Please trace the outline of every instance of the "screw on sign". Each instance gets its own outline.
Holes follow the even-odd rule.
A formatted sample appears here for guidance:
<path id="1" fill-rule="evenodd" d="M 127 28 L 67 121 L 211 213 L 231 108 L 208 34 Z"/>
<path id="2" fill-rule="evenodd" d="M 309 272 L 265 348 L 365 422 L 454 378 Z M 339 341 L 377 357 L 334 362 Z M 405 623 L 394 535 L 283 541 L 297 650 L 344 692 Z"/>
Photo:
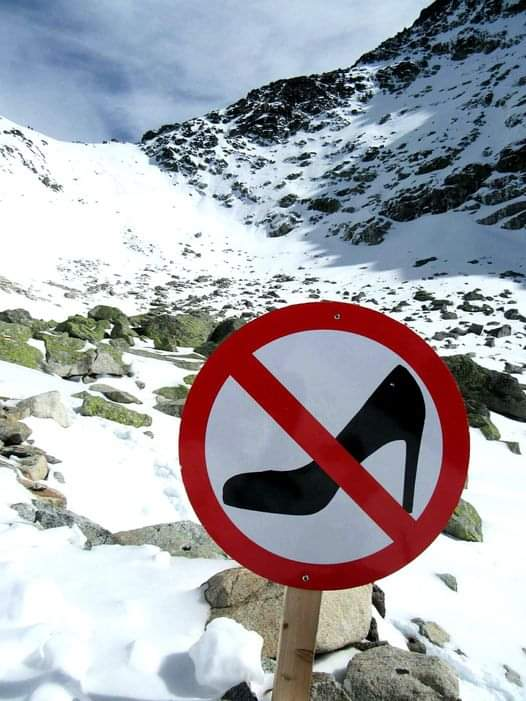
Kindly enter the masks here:
<path id="1" fill-rule="evenodd" d="M 466 476 L 469 453 L 469 436 L 463 400 L 447 367 L 422 339 L 406 327 L 384 315 L 355 305 L 333 302 L 320 302 L 290 306 L 265 315 L 238 330 L 220 345 L 197 376 L 186 402 L 181 428 L 179 448 L 183 479 L 192 505 L 207 531 L 228 554 L 255 573 L 287 586 L 274 695 L 279 700 L 308 698 L 321 593 L 325 589 L 341 589 L 369 583 L 396 571 L 419 555 L 442 531 L 459 500 Z"/>

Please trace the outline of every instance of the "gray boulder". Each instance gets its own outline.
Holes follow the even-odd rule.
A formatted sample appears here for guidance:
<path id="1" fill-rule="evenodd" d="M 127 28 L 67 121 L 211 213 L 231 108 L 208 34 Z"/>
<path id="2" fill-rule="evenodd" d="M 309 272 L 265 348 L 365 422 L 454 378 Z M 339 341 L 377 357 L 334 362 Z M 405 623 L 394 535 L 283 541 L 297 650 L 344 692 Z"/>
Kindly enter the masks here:
<path id="1" fill-rule="evenodd" d="M 23 410 L 27 410 L 28 414 L 34 417 L 41 418 L 49 418 L 54 420 L 62 427 L 67 428 L 71 426 L 74 420 L 74 414 L 63 402 L 59 391 L 51 391 L 27 398 L 17 403 L 17 407 Z"/>
<path id="2" fill-rule="evenodd" d="M 206 582 L 204 596 L 211 607 L 210 620 L 223 616 L 231 618 L 242 624 L 248 629 L 257 631 L 264 639 L 263 656 L 276 657 L 283 604 L 284 590 L 283 586 L 267 580 L 243 568 L 235 568 L 218 573 Z M 327 591 L 323 593 L 317 639 L 317 653 L 323 653 L 336 650 L 366 637 L 369 630 L 371 615 L 371 584 L 356 588 L 336 591 Z"/>
<path id="3" fill-rule="evenodd" d="M 226 558 L 225 554 L 208 535 L 200 524 L 187 520 L 177 522 L 154 525 L 131 530 L 117 532 L 113 534 L 114 542 L 121 545 L 139 545 L 150 544 L 155 545 L 174 556 L 180 556 L 192 558 Z"/>
<path id="4" fill-rule="evenodd" d="M 88 374 L 95 375 L 110 375 L 121 376 L 129 374 L 131 368 L 123 362 L 122 356 L 122 352 L 110 344 L 100 343 L 97 344 L 95 356 L 90 366 Z"/>
<path id="5" fill-rule="evenodd" d="M 5 446 L 17 445 L 21 444 L 28 439 L 32 432 L 28 426 L 22 422 L 9 419 L 4 419 L 0 418 L 0 439 Z"/>
<path id="6" fill-rule="evenodd" d="M 335 678 L 332 674 L 320 672 L 313 672 L 310 693 L 310 701 L 353 701 L 346 690 Z"/>
<path id="7" fill-rule="evenodd" d="M 127 392 L 114 388 L 109 385 L 99 383 L 90 385 L 89 389 L 92 391 L 98 392 L 111 401 L 119 403 L 129 404 L 132 403 L 142 404 L 142 401 L 137 398 L 133 395 Z"/>
<path id="8" fill-rule="evenodd" d="M 354 655 L 347 668 L 343 686 L 354 701 L 458 701 L 459 695 L 458 679 L 452 669 L 444 662 L 438 658 L 411 652 L 385 645 Z"/>
<path id="9" fill-rule="evenodd" d="M 111 533 L 96 523 L 87 518 L 70 511 L 57 505 L 49 504 L 39 504 L 31 506 L 23 503 L 19 503 L 11 506 L 19 515 L 22 518 L 33 523 L 38 527 L 43 529 L 47 529 L 67 526 L 71 528 L 74 524 L 78 526 L 87 539 L 87 543 L 92 546 L 107 544 L 112 544 L 114 541 Z"/>

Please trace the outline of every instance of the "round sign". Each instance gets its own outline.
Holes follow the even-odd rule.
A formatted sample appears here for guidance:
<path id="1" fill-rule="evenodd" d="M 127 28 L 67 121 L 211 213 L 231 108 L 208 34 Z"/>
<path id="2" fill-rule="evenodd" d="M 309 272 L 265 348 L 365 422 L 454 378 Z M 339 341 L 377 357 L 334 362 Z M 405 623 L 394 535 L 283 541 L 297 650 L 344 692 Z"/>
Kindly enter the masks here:
<path id="1" fill-rule="evenodd" d="M 193 508 L 209 534 L 233 559 L 262 576 L 285 585 L 319 590 L 348 588 L 371 582 L 398 570 L 421 553 L 444 528 L 461 495 L 466 476 L 469 453 L 469 435 L 463 401 L 452 375 L 436 353 L 414 332 L 383 314 L 348 303 L 318 302 L 291 306 L 269 313 L 249 323 L 221 343 L 196 377 L 184 408 L 179 449 L 183 480 Z"/>

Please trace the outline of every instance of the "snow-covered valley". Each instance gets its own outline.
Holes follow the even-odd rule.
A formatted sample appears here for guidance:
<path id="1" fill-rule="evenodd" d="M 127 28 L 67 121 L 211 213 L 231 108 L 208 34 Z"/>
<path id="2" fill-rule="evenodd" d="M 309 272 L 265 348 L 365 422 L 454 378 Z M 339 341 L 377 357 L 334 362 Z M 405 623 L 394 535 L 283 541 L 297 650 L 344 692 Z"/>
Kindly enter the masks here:
<path id="1" fill-rule="evenodd" d="M 207 339 L 222 319 L 235 318 L 241 323 L 288 304 L 328 299 L 356 303 L 385 313 L 421 334 L 442 357 L 467 355 L 513 390 L 518 409 L 507 410 L 508 395 L 470 413 L 471 458 L 464 498 L 481 515 L 482 542 L 441 534 L 428 550 L 402 570 L 377 583 L 385 593 L 385 619 L 373 608 L 379 638 L 407 651 L 408 643 L 448 663 L 457 675 L 462 701 L 517 701 L 526 698 L 526 562 L 523 554 L 526 430 L 526 297 L 525 15 L 523 2 L 438 0 L 410 27 L 346 70 L 277 82 L 251 92 L 244 101 L 197 119 L 147 132 L 140 144 L 60 142 L 0 117 L 0 206 L 3 240 L 0 256 L 0 661 L 0 697 L 12 701 L 149 701 L 220 698 L 227 689 L 246 680 L 259 698 L 268 698 L 273 679 L 268 660 L 262 672 L 258 638 L 222 619 L 208 639 L 203 637 L 210 610 L 201 585 L 212 576 L 237 565 L 214 552 L 198 557 L 112 536 L 152 525 L 197 521 L 182 484 L 178 454 L 179 417 L 193 378 L 205 360 Z M 16 407 L 22 399 L 58 391 L 66 424 Z M 348 645 L 317 658 L 315 667 L 343 681 L 348 660 L 362 652 Z M 93 544 L 79 521 L 35 515 L 40 509 L 65 509 L 98 524 L 98 540 Z M 414 619 L 438 624 L 449 639 L 434 637 Z M 193 328 L 181 342 L 174 329 L 179 316 Z M 50 470 L 46 477 L 30 473 L 39 462 L 38 448 Z M 117 307 L 122 315 L 91 314 L 98 304 Z M 13 439 L 13 421 L 18 418 L 31 432 Z M 426 686 L 420 699 L 453 699 Z"/>

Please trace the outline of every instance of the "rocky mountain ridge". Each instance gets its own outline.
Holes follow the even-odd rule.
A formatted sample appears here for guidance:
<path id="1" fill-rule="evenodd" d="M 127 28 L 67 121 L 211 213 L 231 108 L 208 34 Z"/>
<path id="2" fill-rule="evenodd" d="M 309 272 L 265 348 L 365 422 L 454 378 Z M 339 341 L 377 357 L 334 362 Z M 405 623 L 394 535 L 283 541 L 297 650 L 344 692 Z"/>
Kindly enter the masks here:
<path id="1" fill-rule="evenodd" d="M 271 236 L 282 236 L 296 229 L 308 236 L 314 229 L 356 243 L 379 243 L 394 223 L 461 209 L 484 225 L 495 224 L 509 230 L 526 226 L 525 178 L 526 141 L 521 137 L 526 103 L 524 64 L 525 10 L 523 3 L 457 1 L 436 2 L 424 10 L 414 24 L 363 56 L 351 68 L 277 81 L 251 92 L 232 106 L 193 120 L 147 132 L 141 140 L 146 151 L 160 166 L 188 182 L 204 196 L 217 198 L 226 208 L 241 203 L 245 223 L 262 227 Z"/>

